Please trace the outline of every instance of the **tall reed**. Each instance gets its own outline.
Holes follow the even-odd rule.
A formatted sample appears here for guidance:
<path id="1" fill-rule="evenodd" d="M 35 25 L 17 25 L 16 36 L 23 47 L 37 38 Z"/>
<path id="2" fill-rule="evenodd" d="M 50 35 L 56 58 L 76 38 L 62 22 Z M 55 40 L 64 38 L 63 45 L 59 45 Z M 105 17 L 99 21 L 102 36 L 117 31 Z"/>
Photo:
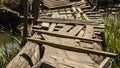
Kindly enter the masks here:
<path id="1" fill-rule="evenodd" d="M 120 54 L 120 21 L 119 14 L 115 16 L 110 14 L 111 15 L 109 15 L 106 17 L 105 18 L 106 29 L 105 30 L 105 39 L 107 47 L 106 50 L 107 51 L 115 53 L 119 54 L 118 55 L 118 57 L 115 61 L 114 63 L 113 61 L 113 67 L 111 68 L 119 68 L 118 65 L 120 65 L 120 56 L 119 58 Z"/>

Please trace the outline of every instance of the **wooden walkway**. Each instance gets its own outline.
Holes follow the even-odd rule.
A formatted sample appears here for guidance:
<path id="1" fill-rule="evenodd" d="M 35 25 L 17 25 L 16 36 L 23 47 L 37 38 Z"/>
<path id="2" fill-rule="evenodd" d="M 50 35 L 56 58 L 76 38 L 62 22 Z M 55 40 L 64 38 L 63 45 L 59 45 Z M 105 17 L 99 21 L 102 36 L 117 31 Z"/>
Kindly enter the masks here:
<path id="1" fill-rule="evenodd" d="M 105 29 L 104 22 L 102 15 L 99 11 L 93 11 L 93 9 L 89 6 L 91 5 L 86 4 L 86 2 L 82 3 L 84 2 L 79 1 L 79 3 L 73 2 L 75 3 L 71 3 L 66 6 L 66 4 L 64 4 L 64 7 L 58 8 L 59 6 L 58 4 L 58 7 L 54 7 L 54 5 L 51 6 L 52 9 L 45 9 L 38 11 L 40 12 L 39 17 L 36 21 L 38 25 L 34 25 L 33 28 L 34 35 L 37 34 L 37 38 L 36 36 L 30 37 L 32 38 L 27 38 L 28 41 L 31 41 L 36 43 L 43 44 L 40 46 L 43 46 L 45 50 L 44 51 L 43 57 L 41 59 L 42 68 L 106 68 L 107 65 L 109 67 L 111 62 L 111 58 L 113 58 L 117 55 L 115 54 L 102 51 L 102 41 L 101 33 L 104 32 L 104 27 Z M 48 3 L 45 2 L 45 5 L 51 5 L 50 2 Z M 12 67 L 10 64 L 7 67 L 7 68 Z M 72 5 L 73 6 L 68 6 L 68 5 Z M 39 66 L 35 66 L 37 67 L 39 68 Z M 17 58 L 19 55 L 18 53 Z M 24 52 L 20 52 L 23 53 L 25 53 Z M 34 64 L 33 67 L 35 67 Z M 66 3 L 68 2 L 63 2 Z M 27 45 L 29 48 L 28 44 Z M 106 57 L 108 58 L 103 58 Z M 25 51 L 25 49 L 23 50 Z M 34 53 L 33 55 L 35 55 Z M 78 5 L 75 5 L 76 4 Z M 11 62 L 12 64 L 12 61 Z"/>

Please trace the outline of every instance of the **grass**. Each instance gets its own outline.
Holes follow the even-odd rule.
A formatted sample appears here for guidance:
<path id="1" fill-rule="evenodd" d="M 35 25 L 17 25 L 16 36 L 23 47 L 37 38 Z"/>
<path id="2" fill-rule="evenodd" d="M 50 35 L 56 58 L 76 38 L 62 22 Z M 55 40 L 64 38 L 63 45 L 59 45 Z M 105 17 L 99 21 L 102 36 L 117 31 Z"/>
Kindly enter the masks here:
<path id="1" fill-rule="evenodd" d="M 18 42 L 13 38 L 12 38 L 10 33 L 4 32 L 5 33 L 0 33 L 0 39 L 1 37 L 0 42 L 0 68 L 5 68 L 8 63 L 13 59 L 15 55 L 19 52 L 20 48 Z"/>
<path id="2" fill-rule="evenodd" d="M 116 62 L 113 62 L 113 67 L 111 68 L 119 68 L 118 64 L 119 66 L 120 64 L 120 23 L 119 14 L 117 17 L 111 16 L 106 17 L 105 20 L 106 27 L 105 34 L 105 39 L 107 47 L 106 50 L 107 51 L 114 53 L 117 53 L 118 54 L 118 58 L 114 61 Z"/>

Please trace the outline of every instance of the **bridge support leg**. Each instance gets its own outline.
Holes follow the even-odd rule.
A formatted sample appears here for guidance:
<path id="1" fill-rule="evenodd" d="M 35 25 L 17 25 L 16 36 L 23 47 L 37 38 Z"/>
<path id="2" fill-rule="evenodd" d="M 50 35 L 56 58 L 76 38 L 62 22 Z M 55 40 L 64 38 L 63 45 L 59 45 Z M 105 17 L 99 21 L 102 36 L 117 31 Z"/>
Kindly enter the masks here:
<path id="1" fill-rule="evenodd" d="M 23 43 L 25 43 L 26 42 L 25 37 L 27 37 L 27 35 L 28 29 L 27 31 L 28 25 L 28 0 L 24 0 L 24 20 L 23 25 L 24 23 L 23 35 Z"/>

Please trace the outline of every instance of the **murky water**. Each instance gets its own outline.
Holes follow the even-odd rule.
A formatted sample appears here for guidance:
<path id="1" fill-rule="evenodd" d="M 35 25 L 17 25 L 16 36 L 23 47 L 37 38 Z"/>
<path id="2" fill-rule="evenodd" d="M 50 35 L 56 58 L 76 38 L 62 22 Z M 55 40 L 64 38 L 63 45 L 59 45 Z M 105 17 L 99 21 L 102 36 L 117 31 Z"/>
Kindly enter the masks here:
<path id="1" fill-rule="evenodd" d="M 16 38 L 16 37 L 11 34 L 13 33 L 7 32 L 0 32 L 0 68 L 3 68 L 7 65 L 5 64 L 8 64 L 11 59 L 17 54 L 20 49 L 20 45 L 17 40 L 19 38 Z"/>

